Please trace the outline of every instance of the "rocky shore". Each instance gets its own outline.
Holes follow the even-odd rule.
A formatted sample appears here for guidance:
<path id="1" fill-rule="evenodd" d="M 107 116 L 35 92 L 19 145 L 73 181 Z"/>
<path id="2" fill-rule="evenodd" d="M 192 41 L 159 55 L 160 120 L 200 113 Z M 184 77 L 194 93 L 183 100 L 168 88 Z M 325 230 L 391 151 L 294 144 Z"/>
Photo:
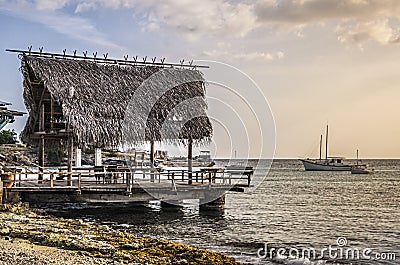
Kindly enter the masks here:
<path id="1" fill-rule="evenodd" d="M 37 209 L 30 209 L 25 203 L 15 205 L 0 205 L 0 264 L 50 264 L 54 265 L 61 264 L 174 264 L 240 264 L 232 258 L 222 254 L 199 249 L 161 239 L 154 239 L 139 237 L 132 234 L 112 229 L 108 226 L 88 224 L 80 220 L 72 220 L 52 217 Z"/>

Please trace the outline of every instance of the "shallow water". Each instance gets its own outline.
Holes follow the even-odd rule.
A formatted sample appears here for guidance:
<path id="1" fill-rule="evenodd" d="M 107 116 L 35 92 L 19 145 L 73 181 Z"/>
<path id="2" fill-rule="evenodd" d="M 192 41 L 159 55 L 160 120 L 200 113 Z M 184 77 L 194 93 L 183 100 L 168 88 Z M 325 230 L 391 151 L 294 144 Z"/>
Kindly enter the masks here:
<path id="1" fill-rule="evenodd" d="M 330 245 L 340 250 L 363 251 L 367 248 L 372 249 L 364 259 L 351 256 L 347 259 L 345 255 L 334 257 L 325 252 L 323 257 L 315 257 L 314 262 L 341 263 L 364 264 L 400 264 L 400 160 L 365 160 L 377 170 L 373 175 L 353 175 L 348 172 L 305 172 L 297 160 L 279 160 L 274 162 L 270 171 L 256 191 L 252 193 L 227 193 L 225 209 L 218 211 L 200 211 L 194 203 L 186 202 L 182 209 L 161 208 L 159 203 L 154 202 L 147 205 L 114 205 L 91 205 L 83 204 L 79 205 L 47 206 L 48 211 L 58 216 L 80 218 L 91 222 L 102 223 L 143 236 L 160 237 L 211 250 L 223 252 L 236 258 L 240 261 L 258 264 L 277 264 L 285 262 L 289 264 L 311 264 L 306 260 L 277 258 L 273 261 L 269 256 L 258 258 L 257 250 L 264 248 L 266 243 L 268 251 L 271 247 L 297 250 L 314 248 L 317 252 Z M 375 258 L 377 254 L 396 254 L 397 260 L 366 260 L 367 256 Z M 347 239 L 347 245 L 339 247 L 337 243 L 338 236 Z"/>

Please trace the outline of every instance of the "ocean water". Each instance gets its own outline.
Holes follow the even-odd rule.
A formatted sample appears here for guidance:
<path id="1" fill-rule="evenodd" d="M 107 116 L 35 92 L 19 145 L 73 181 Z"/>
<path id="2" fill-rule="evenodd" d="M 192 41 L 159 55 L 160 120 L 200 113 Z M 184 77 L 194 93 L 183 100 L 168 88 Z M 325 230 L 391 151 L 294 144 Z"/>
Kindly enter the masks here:
<path id="1" fill-rule="evenodd" d="M 258 264 L 400 264 L 400 160 L 364 160 L 376 169 L 375 174 L 363 175 L 353 175 L 348 172 L 306 172 L 298 160 L 275 160 L 267 176 L 261 171 L 256 177 L 263 180 L 259 187 L 252 192 L 239 193 L 231 192 L 227 194 L 225 207 L 219 210 L 199 211 L 198 205 L 186 201 L 183 208 L 161 208 L 159 203 L 154 202 L 147 205 L 115 204 L 90 205 L 86 204 L 61 206 L 47 204 L 46 209 L 51 213 L 58 216 L 84 219 L 85 221 L 106 224 L 115 228 L 150 237 L 160 237 L 202 248 L 222 252 L 234 257 L 239 261 Z M 219 160 L 220 165 L 227 162 Z M 250 161 L 253 165 L 258 161 Z"/>

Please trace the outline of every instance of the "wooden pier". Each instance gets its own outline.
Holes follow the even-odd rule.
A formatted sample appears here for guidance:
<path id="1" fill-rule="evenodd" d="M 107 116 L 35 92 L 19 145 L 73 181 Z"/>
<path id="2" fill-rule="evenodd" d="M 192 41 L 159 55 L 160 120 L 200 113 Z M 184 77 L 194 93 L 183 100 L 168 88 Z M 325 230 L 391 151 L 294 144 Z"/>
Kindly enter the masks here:
<path id="1" fill-rule="evenodd" d="M 146 202 L 152 200 L 159 200 L 163 202 L 180 202 L 187 199 L 198 199 L 200 204 L 204 202 L 211 204 L 216 201 L 220 202 L 219 198 L 224 196 L 227 191 L 243 192 L 250 184 L 252 172 L 229 172 L 222 168 L 202 168 L 196 169 L 192 172 L 185 170 L 171 168 L 161 171 L 149 168 L 143 168 L 131 170 L 125 167 L 103 166 L 101 171 L 99 167 L 87 167 L 73 168 L 73 172 L 59 171 L 44 171 L 42 180 L 33 179 L 31 174 L 23 171 L 3 174 L 1 183 L 3 193 L 2 197 L 4 202 L 19 200 L 30 202 L 90 202 L 94 203 L 103 202 Z"/>

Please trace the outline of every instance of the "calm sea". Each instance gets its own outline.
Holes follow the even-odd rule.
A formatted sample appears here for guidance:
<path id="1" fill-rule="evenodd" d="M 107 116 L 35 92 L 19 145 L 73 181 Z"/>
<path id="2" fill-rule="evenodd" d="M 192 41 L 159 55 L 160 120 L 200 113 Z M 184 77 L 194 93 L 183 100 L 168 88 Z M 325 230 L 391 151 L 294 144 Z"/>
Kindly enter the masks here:
<path id="1" fill-rule="evenodd" d="M 229 192 L 226 197 L 226 204 L 223 210 L 200 212 L 197 205 L 187 202 L 182 209 L 161 208 L 156 202 L 146 205 L 91 205 L 83 204 L 66 207 L 48 206 L 48 211 L 58 216 L 80 218 L 86 221 L 106 224 L 122 230 L 129 231 L 139 235 L 151 237 L 160 237 L 202 248 L 222 252 L 234 257 L 239 261 L 259 264 L 400 264 L 400 160 L 363 160 L 376 169 L 375 174 L 365 175 L 353 175 L 348 172 L 305 172 L 300 162 L 296 160 L 276 160 L 258 188 L 252 193 L 241 193 Z M 257 178 L 265 177 L 259 171 Z M 220 160 L 220 165 L 227 162 Z"/>

